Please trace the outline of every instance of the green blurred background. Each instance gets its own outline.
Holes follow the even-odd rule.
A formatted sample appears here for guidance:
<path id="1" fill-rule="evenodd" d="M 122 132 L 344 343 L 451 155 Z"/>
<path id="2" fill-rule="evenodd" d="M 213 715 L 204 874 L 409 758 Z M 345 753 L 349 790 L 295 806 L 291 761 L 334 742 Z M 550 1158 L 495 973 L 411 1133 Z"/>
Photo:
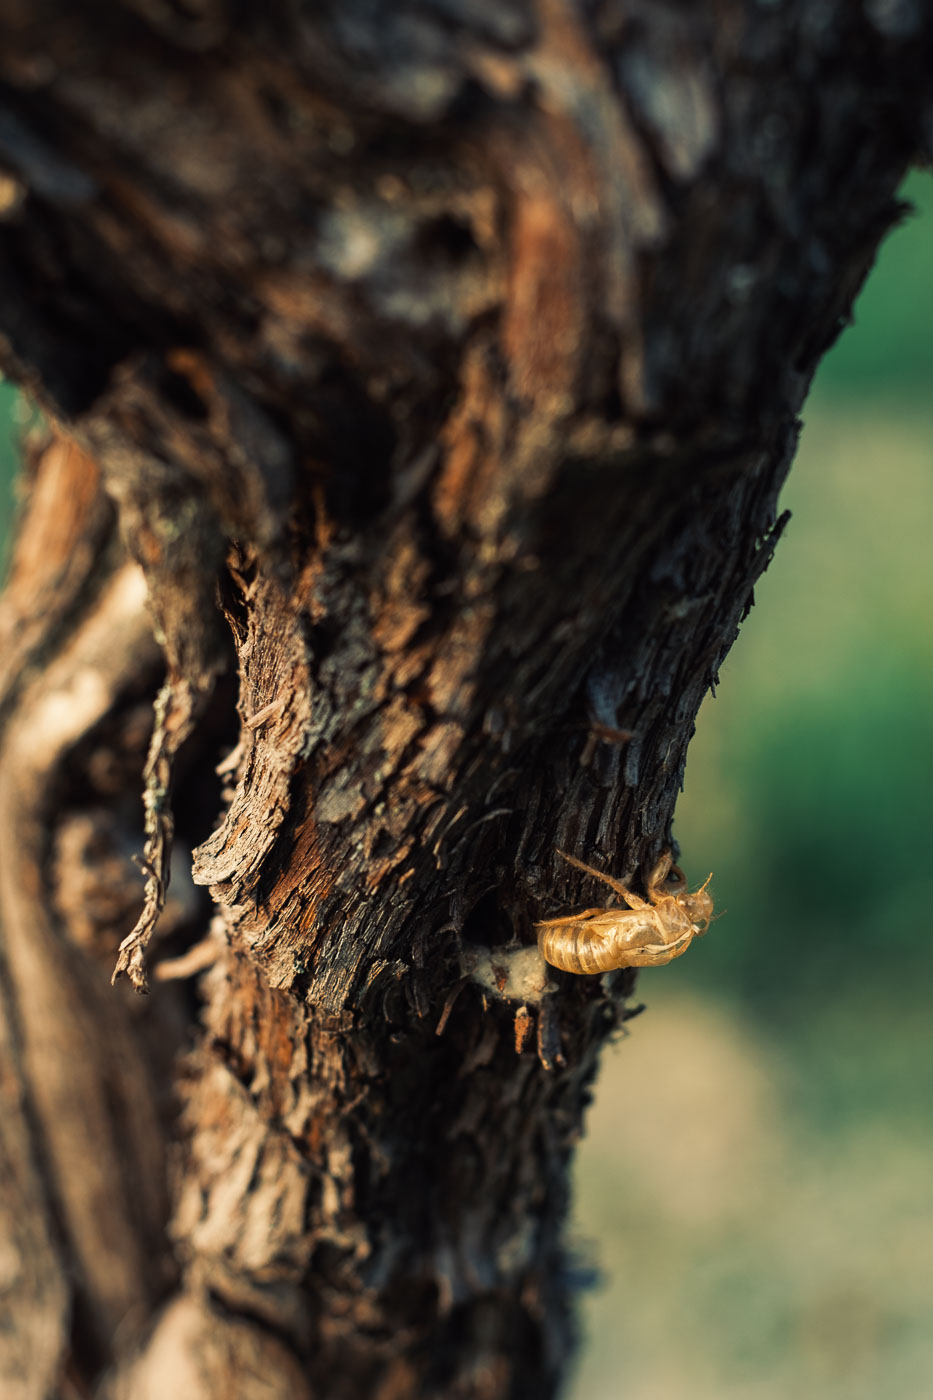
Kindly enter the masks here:
<path id="1" fill-rule="evenodd" d="M 603 1276 L 582 1307 L 586 1339 L 571 1400 L 881 1400 L 928 1400 L 933 1394 L 933 1053 L 929 1005 L 933 988 L 933 643 L 933 179 L 918 173 L 904 189 L 918 211 L 890 236 L 857 304 L 855 322 L 824 362 L 805 410 L 801 447 L 782 500 L 794 514 L 738 642 L 700 716 L 675 827 L 689 878 L 698 883 L 710 870 L 721 918 L 684 959 L 641 976 L 638 996 L 649 1008 L 604 1065 L 576 1172 L 576 1248 Z"/>
<path id="2" fill-rule="evenodd" d="M 933 1395 L 933 1085 L 928 1003 L 933 975 L 933 869 L 928 850 L 933 820 L 933 646 L 933 180 L 917 175 L 904 191 L 919 211 L 890 237 L 857 307 L 856 323 L 827 358 L 806 408 L 802 445 L 784 497 L 794 516 L 723 676 L 718 696 L 703 707 L 676 826 L 688 875 L 697 882 L 711 869 L 721 918 L 684 959 L 641 975 L 640 996 L 649 1009 L 606 1060 L 578 1165 L 575 1230 L 578 1252 L 599 1267 L 604 1281 L 583 1300 L 586 1345 L 570 1392 L 574 1400 L 780 1400 L 792 1394 L 834 1400 L 919 1400 Z M 16 397 L 0 385 L 0 511 L 10 508 Z"/>
<path id="3" fill-rule="evenodd" d="M 0 578 L 5 577 L 9 553 L 11 523 L 15 514 L 17 455 L 17 440 L 20 428 L 19 419 L 20 407 L 16 390 L 7 382 L 0 380 Z"/>

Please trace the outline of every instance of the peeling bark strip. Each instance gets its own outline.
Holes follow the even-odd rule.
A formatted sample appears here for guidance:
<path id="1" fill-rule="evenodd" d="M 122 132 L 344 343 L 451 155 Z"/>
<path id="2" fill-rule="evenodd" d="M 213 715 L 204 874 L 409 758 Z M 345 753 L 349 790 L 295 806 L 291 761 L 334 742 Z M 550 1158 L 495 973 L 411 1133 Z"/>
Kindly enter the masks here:
<path id="1" fill-rule="evenodd" d="M 326 1396 L 328 1400 L 545 1400 L 556 1393 L 573 1347 L 572 1274 L 561 1241 L 571 1159 L 603 1040 L 625 1020 L 634 973 L 573 977 L 543 966 L 533 926 L 593 901 L 593 892 L 558 849 L 638 890 L 666 846 L 696 712 L 743 620 L 780 531 L 776 506 L 807 385 L 893 219 L 901 174 L 930 139 L 933 19 L 912 3 L 682 6 L 660 0 L 345 0 L 321 5 L 10 0 L 0 8 L 0 360 L 69 431 L 30 452 L 30 497 L 0 618 L 0 933 L 0 1213 L 10 1249 L 0 1269 L 0 1386 L 5 1400 L 76 1394 L 121 1400 Z M 156 968 L 156 994 L 142 1001 L 108 979 L 121 939 L 120 968 L 141 984 L 144 952 Z"/>
<path id="2" fill-rule="evenodd" d="M 146 877 L 146 883 L 143 910 L 132 931 L 121 943 L 111 982 L 115 983 L 121 973 L 126 973 L 137 991 L 148 991 L 144 960 L 146 950 L 166 901 L 170 876 L 170 863 L 174 829 L 171 805 L 172 762 L 194 727 L 195 703 L 190 687 L 184 682 L 169 683 L 162 687 L 155 701 L 155 725 L 145 768 L 143 797 L 146 839 L 141 866 Z"/>

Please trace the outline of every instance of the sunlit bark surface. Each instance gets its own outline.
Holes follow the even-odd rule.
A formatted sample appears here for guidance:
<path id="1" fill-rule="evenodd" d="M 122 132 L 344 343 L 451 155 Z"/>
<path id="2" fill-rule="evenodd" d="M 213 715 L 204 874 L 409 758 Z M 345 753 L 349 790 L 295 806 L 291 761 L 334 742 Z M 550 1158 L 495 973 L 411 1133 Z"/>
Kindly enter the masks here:
<path id="1" fill-rule="evenodd" d="M 931 22 L 921 5 L 557 0 L 271 1 L 255 8 L 220 0 L 8 0 L 0 6 L 0 356 L 54 424 L 28 447 L 28 496 L 2 612 L 0 792 L 0 1388 L 5 1400 L 429 1397 L 539 1399 L 555 1394 L 572 1350 L 573 1269 L 561 1246 L 570 1163 L 601 1044 L 624 1021 L 634 977 L 546 973 L 533 951 L 533 921 L 603 901 L 604 888 L 554 856 L 558 848 L 637 885 L 667 844 L 693 721 L 768 563 L 804 392 L 898 210 L 894 192 L 930 133 Z"/>

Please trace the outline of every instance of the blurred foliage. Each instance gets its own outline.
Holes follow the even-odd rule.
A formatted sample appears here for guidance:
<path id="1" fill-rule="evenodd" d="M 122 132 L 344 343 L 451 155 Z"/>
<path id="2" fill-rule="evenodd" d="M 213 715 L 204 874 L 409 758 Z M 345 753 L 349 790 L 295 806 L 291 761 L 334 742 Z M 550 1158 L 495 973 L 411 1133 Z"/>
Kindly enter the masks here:
<path id="1" fill-rule="evenodd" d="M 933 180 L 917 174 L 903 191 L 919 211 L 890 236 L 855 309 L 854 323 L 825 360 L 805 409 L 800 449 L 784 496 L 794 515 L 722 676 L 718 695 L 702 707 L 675 827 L 688 877 L 699 883 L 711 868 L 720 917 L 682 960 L 641 975 L 638 992 L 649 1008 L 607 1063 L 578 1163 L 576 1220 L 582 1246 L 604 1270 L 604 1286 L 584 1301 L 586 1341 L 574 1400 L 772 1400 L 799 1394 L 830 1400 L 921 1400 L 933 1391 L 933 1229 L 929 1163 L 933 1153 L 933 1067 L 928 1000 L 933 971 L 931 830 L 933 826 L 933 548 Z"/>
<path id="2" fill-rule="evenodd" d="M 917 171 L 906 182 L 900 194 L 908 206 L 902 225 L 884 244 L 875 270 L 870 276 L 858 300 L 854 318 L 855 333 L 845 333 L 820 368 L 819 391 L 849 400 L 866 393 L 876 400 L 887 397 L 901 401 L 923 401 L 929 396 L 933 370 L 933 256 L 931 250 L 933 219 L 933 181 L 928 172 Z"/>
<path id="3" fill-rule="evenodd" d="M 929 541 L 933 509 L 933 412 L 880 421 L 864 404 L 839 412 L 823 397 L 808 410 L 800 454 L 786 494 L 794 515 L 723 677 L 718 698 L 707 700 L 700 719 L 677 825 L 684 856 L 699 878 L 711 864 L 726 917 L 714 926 L 696 968 L 679 965 L 677 977 L 719 985 L 769 1018 L 800 1014 L 791 1004 L 818 994 L 828 981 L 859 984 L 872 975 L 881 987 L 892 974 L 869 963 L 884 957 L 901 982 L 933 969 L 933 948 L 923 915 L 933 897 L 933 877 L 925 837 L 933 826 L 933 727 L 933 661 L 928 620 L 933 613 L 933 571 Z"/>
<path id="4" fill-rule="evenodd" d="M 15 510 L 14 486 L 18 463 L 17 441 L 18 433 L 18 394 L 14 387 L 7 382 L 0 380 L 0 577 L 4 576 L 8 553 L 10 524 Z"/>
<path id="5" fill-rule="evenodd" d="M 854 1113 L 816 1128 L 801 1106 L 785 1043 L 768 1038 L 734 1006 L 665 993 L 650 996 L 651 1011 L 608 1058 L 579 1164 L 576 1215 L 579 1236 L 600 1242 L 586 1251 L 604 1268 L 602 1286 L 585 1299 L 586 1344 L 572 1394 L 579 1400 L 782 1400 L 798 1395 L 826 1400 L 923 1400 L 930 1394 L 933 1219 L 929 1207 L 930 1126 L 907 1132 L 887 1118 Z M 890 1037 L 894 1021 L 864 1028 L 866 1040 Z M 821 1077 L 825 1064 L 819 1050 L 810 1072 Z M 831 1021 L 822 1033 L 831 1037 L 839 1024 Z"/>

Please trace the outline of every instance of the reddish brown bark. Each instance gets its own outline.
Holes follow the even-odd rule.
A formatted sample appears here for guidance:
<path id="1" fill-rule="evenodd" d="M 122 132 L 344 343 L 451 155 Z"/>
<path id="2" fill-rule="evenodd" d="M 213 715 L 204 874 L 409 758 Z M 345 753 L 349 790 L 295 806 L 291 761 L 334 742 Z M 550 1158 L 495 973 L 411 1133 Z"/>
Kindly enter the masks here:
<path id="1" fill-rule="evenodd" d="M 247 7 L 8 0 L 0 9 L 0 325 L 4 363 L 67 429 L 33 452 L 32 488 L 3 609 L 0 885 L 2 1084 L 0 1209 L 9 1246 L 0 1279 L 10 1324 L 0 1335 L 4 1395 L 221 1396 L 530 1398 L 554 1394 L 572 1348 L 572 1274 L 560 1244 L 569 1169 L 601 1043 L 625 1017 L 633 976 L 548 974 L 534 952 L 533 921 L 602 896 L 553 854 L 558 849 L 635 880 L 667 843 L 695 712 L 734 636 L 776 539 L 777 505 L 807 384 L 898 208 L 894 192 L 929 130 L 930 21 L 917 6 L 626 4 L 519 0 Z M 141 908 L 144 915 L 118 966 L 153 991 L 140 1001 L 110 971 Z"/>

